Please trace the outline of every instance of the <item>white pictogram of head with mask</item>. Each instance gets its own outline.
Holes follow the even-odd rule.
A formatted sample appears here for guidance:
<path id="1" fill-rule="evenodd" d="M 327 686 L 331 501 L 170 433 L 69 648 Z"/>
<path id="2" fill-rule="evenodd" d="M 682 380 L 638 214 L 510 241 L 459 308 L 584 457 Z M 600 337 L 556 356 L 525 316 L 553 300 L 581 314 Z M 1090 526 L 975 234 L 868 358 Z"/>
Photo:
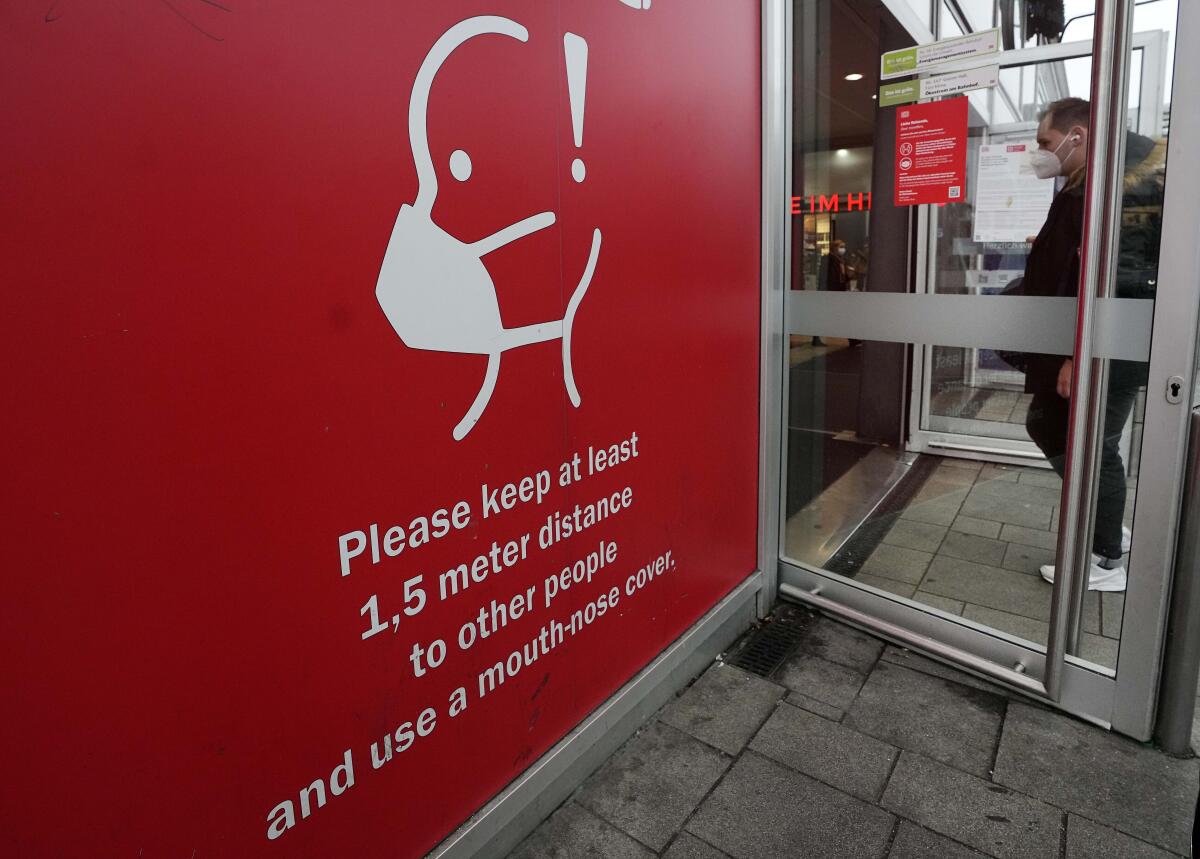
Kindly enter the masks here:
<path id="1" fill-rule="evenodd" d="M 408 120 L 409 139 L 418 176 L 417 199 L 400 207 L 375 287 L 378 303 L 398 336 L 409 348 L 487 356 L 488 361 L 481 389 L 452 433 L 454 440 L 462 440 L 478 422 L 490 400 L 497 381 L 501 356 L 507 349 L 561 339 L 564 382 L 571 403 L 577 408 L 581 401 L 571 364 L 571 337 L 576 314 L 594 274 L 601 242 L 600 229 L 594 229 L 589 257 L 562 319 L 507 329 L 502 323 L 495 285 L 482 259 L 487 254 L 556 223 L 554 212 L 537 213 L 476 241 L 466 243 L 446 232 L 432 220 L 432 210 L 439 186 L 428 142 L 426 119 L 430 92 L 437 72 L 455 50 L 474 37 L 492 33 L 527 43 L 529 31 L 507 17 L 477 16 L 457 23 L 439 38 L 419 68 L 410 98 Z M 569 33 L 564 39 L 569 78 L 580 79 L 580 65 L 586 71 L 586 41 Z M 460 148 L 449 156 L 450 173 L 457 181 L 468 181 L 472 171 L 471 157 Z M 572 167 L 577 181 L 583 180 L 582 162 Z"/>

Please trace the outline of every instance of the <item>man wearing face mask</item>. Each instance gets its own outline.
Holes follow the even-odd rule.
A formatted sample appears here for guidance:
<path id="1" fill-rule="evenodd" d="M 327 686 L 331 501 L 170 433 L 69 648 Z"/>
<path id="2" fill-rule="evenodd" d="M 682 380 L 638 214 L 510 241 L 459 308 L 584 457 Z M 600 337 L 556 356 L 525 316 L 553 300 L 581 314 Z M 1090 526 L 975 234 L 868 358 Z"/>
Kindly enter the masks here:
<path id="1" fill-rule="evenodd" d="M 1084 189 L 1091 104 L 1076 97 L 1053 102 L 1041 113 L 1037 137 L 1039 149 L 1031 155 L 1031 165 L 1039 178 L 1066 177 L 1066 182 L 1056 196 L 1029 253 L 1021 292 L 1027 295 L 1073 297 L 1077 294 L 1084 215 Z M 1110 366 L 1089 590 L 1125 591 L 1127 575 L 1121 560 L 1129 547 L 1129 532 L 1122 525 L 1126 496 L 1126 474 L 1119 448 L 1121 434 L 1131 412 L 1139 385 L 1145 384 L 1145 364 L 1113 360 Z M 1026 392 L 1033 394 L 1026 422 L 1027 431 L 1061 477 L 1064 469 L 1069 419 L 1073 361 L 1061 356 L 1031 355 L 1026 358 Z M 1152 217 L 1121 229 L 1116 294 L 1123 297 L 1152 297 L 1156 277 L 1158 246 L 1158 220 Z M 1165 145 L 1131 133 L 1126 144 L 1125 210 L 1141 206 L 1161 210 L 1162 173 Z M 1041 568 L 1041 576 L 1052 583 L 1055 571 L 1051 564 Z"/>
<path id="2" fill-rule="evenodd" d="M 852 271 L 845 259 L 846 249 L 845 241 L 836 238 L 831 244 L 830 252 L 826 260 L 825 289 L 831 291 L 845 291 L 849 290 L 852 275 Z"/>
<path id="3" fill-rule="evenodd" d="M 857 273 L 846 259 L 847 250 L 845 241 L 840 239 L 834 239 L 831 244 L 829 253 L 825 259 L 824 288 L 829 291 L 849 291 L 853 279 Z M 848 343 L 853 347 L 860 346 L 862 341 L 851 339 Z"/>
<path id="4" fill-rule="evenodd" d="M 844 241 L 840 239 L 834 239 L 830 245 L 829 252 L 821 258 L 820 280 L 822 288 L 828 291 L 845 291 L 849 289 L 852 272 L 845 260 L 846 247 Z M 812 346 L 823 346 L 827 345 L 818 337 L 812 337 Z"/>

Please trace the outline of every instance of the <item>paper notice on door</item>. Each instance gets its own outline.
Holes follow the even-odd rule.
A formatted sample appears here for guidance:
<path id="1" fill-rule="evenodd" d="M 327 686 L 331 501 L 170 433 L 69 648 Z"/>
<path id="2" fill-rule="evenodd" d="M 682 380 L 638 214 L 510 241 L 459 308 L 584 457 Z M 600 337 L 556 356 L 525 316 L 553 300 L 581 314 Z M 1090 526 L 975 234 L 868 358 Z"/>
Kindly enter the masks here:
<path id="1" fill-rule="evenodd" d="M 1029 153 L 1038 147 L 1034 141 L 982 145 L 979 150 L 977 174 L 975 188 L 975 218 L 973 238 L 975 242 L 1025 242 L 1028 237 L 1037 235 L 1043 225 L 1053 197 L 1054 181 L 1038 179 L 1029 164 Z"/>
<path id="2" fill-rule="evenodd" d="M 930 204 L 961 203 L 965 201 L 966 155 L 968 131 L 968 101 L 965 96 L 926 104 L 899 107 L 896 112 L 895 191 L 895 206 Z"/>

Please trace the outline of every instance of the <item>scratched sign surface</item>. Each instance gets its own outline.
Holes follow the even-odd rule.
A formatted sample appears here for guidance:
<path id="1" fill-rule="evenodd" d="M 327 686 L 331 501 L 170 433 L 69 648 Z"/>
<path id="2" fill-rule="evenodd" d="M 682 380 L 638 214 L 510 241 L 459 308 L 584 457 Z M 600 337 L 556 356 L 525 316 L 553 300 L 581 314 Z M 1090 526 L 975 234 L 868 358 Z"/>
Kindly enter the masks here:
<path id="1" fill-rule="evenodd" d="M 757 4 L 598 2 L 325 3 L 158 0 L 127 4 L 48 0 L 0 7 L 3 185 L 5 486 L 2 669 L 9 771 L 0 799 L 0 852 L 14 856 L 419 856 L 443 839 L 740 582 L 755 566 L 759 265 L 759 22 Z"/>

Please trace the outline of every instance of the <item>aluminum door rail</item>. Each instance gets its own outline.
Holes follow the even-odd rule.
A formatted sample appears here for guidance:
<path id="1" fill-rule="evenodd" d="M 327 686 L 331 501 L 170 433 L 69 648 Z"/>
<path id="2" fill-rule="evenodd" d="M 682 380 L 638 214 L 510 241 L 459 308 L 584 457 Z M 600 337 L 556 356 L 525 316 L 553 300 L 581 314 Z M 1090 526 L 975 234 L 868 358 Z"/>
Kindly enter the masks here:
<path id="1" fill-rule="evenodd" d="M 1092 490 L 1096 480 L 1103 429 L 1104 379 L 1095 347 L 1099 298 L 1107 294 L 1115 273 L 1122 188 L 1125 129 L 1124 121 L 1133 12 L 1133 0 L 1097 0 L 1091 84 L 1092 98 L 1088 154 L 1088 179 L 1085 191 L 1085 217 L 1073 368 L 1071 415 L 1061 507 L 1062 511 L 1044 682 L 1050 699 L 1060 701 L 1066 654 L 1075 634 L 1091 561 Z"/>
<path id="2" fill-rule="evenodd" d="M 790 219 L 785 215 L 788 190 L 791 186 L 791 134 L 788 85 L 791 62 L 791 4 L 780 0 L 767 0 L 762 5 L 762 229 L 761 291 L 758 537 L 758 568 L 764 574 L 764 586 L 760 592 L 758 610 L 761 617 L 771 610 L 777 595 L 778 563 L 783 506 L 781 502 L 784 440 L 782 397 L 786 351 L 784 347 L 784 299 L 790 267 Z"/>
<path id="3" fill-rule="evenodd" d="M 1171 607 L 1158 720 L 1154 738 L 1169 755 L 1187 755 L 1190 749 L 1200 662 L 1200 625 L 1195 621 L 1200 614 L 1200 578 L 1197 574 L 1200 567 L 1200 409 L 1193 409 L 1190 421 L 1190 439 L 1178 551 L 1175 560 L 1174 591 Z"/>

